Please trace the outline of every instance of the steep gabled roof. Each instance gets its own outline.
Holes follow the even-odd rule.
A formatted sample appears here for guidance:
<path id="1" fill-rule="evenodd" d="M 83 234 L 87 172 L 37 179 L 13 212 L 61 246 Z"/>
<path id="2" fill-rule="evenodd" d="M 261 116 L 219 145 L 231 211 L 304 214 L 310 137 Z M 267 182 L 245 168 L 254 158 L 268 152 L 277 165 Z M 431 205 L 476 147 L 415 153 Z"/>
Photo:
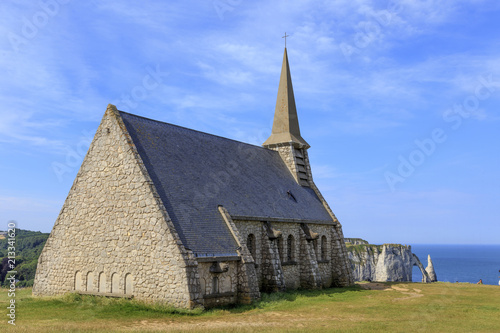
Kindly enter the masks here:
<path id="1" fill-rule="evenodd" d="M 233 217 L 260 220 L 283 220 L 309 222 L 333 223 L 332 219 L 312 189 L 298 185 L 289 170 L 280 157 L 278 152 L 252 145 L 145 118 L 119 111 L 121 117 L 171 218 L 184 245 L 198 256 L 227 255 L 236 255 L 237 245 L 218 210 L 218 205 L 224 206 Z"/>

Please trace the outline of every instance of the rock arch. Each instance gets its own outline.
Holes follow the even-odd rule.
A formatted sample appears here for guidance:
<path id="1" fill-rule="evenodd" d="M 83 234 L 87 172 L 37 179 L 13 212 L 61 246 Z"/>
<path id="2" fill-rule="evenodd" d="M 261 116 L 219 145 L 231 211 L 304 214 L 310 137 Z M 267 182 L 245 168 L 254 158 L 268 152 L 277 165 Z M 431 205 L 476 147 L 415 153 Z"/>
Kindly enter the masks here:
<path id="1" fill-rule="evenodd" d="M 412 262 L 412 266 L 417 266 L 420 270 L 422 274 L 422 282 L 425 283 L 430 283 L 431 281 L 431 280 L 428 274 L 424 268 L 418 257 L 413 253 L 412 254 L 413 258 Z"/>

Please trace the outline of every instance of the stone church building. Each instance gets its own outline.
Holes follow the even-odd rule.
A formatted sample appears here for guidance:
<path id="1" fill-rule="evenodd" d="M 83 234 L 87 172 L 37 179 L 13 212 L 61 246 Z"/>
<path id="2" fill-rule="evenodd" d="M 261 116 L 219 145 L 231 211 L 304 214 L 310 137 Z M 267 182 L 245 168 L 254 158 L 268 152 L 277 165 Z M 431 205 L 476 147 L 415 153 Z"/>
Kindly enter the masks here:
<path id="1" fill-rule="evenodd" d="M 351 285 L 353 281 L 342 232 L 341 225 L 314 183 L 307 151 L 309 146 L 300 133 L 287 54 L 285 47 L 272 133 L 262 147 L 256 146 L 119 111 L 114 105 L 109 105 L 39 259 L 33 290 L 33 295 L 53 295 L 71 292 L 121 297 L 132 297 L 148 301 L 163 302 L 179 307 L 211 306 L 235 303 L 247 303 L 260 298 L 260 293 L 300 288 L 316 288 Z"/>

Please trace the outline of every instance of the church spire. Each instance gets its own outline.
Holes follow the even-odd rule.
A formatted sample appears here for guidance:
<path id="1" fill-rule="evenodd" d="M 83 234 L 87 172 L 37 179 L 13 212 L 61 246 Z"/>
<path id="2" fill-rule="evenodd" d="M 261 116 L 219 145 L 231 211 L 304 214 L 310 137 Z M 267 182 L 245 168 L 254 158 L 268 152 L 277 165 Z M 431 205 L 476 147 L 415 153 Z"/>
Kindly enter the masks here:
<path id="1" fill-rule="evenodd" d="M 301 137 L 300 132 L 297 114 L 290 71 L 287 54 L 287 50 L 285 46 L 277 99 L 273 124 L 272 133 L 270 137 L 262 145 L 268 147 L 283 144 L 291 144 L 298 148 L 308 148 L 310 147 L 306 141 Z"/>

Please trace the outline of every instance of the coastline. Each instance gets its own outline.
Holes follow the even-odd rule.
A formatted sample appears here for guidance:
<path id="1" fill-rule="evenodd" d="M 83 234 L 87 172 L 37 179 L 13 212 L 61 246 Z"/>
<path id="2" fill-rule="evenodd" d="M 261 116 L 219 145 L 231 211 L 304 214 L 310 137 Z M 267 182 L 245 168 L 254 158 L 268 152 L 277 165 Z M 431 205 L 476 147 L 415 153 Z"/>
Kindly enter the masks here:
<path id="1" fill-rule="evenodd" d="M 438 281 L 446 282 L 477 283 L 481 278 L 484 284 L 498 286 L 500 277 L 500 244 L 475 245 L 471 244 L 413 244 L 412 251 L 420 258 L 426 258 L 429 253 L 432 258 Z M 415 268 L 414 266 L 413 282 L 420 282 L 420 275 L 415 273 Z"/>

